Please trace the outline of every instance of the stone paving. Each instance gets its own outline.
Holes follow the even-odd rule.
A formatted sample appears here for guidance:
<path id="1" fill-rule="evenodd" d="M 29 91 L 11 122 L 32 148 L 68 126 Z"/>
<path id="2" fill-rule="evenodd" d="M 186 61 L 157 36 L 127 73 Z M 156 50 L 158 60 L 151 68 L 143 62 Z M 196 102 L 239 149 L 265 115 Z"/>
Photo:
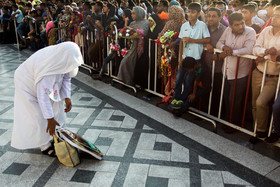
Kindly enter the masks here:
<path id="1" fill-rule="evenodd" d="M 73 168 L 64 166 L 55 158 L 51 158 L 41 154 L 39 150 L 30 150 L 20 151 L 11 147 L 10 142 L 13 123 L 13 97 L 14 93 L 13 76 L 15 70 L 31 53 L 27 51 L 19 53 L 13 45 L 0 45 L 0 164 L 0 178 L 1 186 L 95 186 L 99 187 L 114 186 L 138 187 L 142 186 L 153 187 L 168 187 L 207 186 L 211 187 L 226 186 L 280 186 L 280 163 L 226 139 L 183 119 L 176 119 L 169 113 L 100 81 L 94 81 L 87 75 L 80 72 L 76 78 L 72 79 L 72 100 L 73 108 L 67 115 L 67 129 L 77 133 L 96 145 L 104 154 L 104 160 L 100 161 L 93 158 L 81 158 L 81 164 Z"/>

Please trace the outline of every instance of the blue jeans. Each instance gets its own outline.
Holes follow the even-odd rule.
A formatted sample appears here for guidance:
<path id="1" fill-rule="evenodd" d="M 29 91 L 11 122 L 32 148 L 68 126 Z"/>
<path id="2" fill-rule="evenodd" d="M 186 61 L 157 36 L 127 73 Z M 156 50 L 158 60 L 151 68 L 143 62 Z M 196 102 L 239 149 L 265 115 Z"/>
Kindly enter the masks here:
<path id="1" fill-rule="evenodd" d="M 279 136 L 280 134 L 280 93 L 279 93 L 277 98 L 274 104 L 273 105 L 273 126 L 275 131 Z"/>
<path id="2" fill-rule="evenodd" d="M 194 72 L 189 72 L 184 69 L 185 68 L 179 67 L 176 77 L 176 83 L 174 91 L 175 91 L 174 99 L 178 100 L 182 100 L 184 102 L 184 106 L 181 109 L 182 112 L 184 112 L 187 110 L 188 106 L 188 97 L 192 88 L 194 80 Z M 182 92 L 182 86 L 184 83 L 184 88 Z"/>
<path id="3" fill-rule="evenodd" d="M 24 22 L 22 22 L 18 24 L 16 28 L 17 28 L 17 32 L 20 39 L 22 39 L 23 34 L 23 30 L 25 26 L 26 23 Z"/>

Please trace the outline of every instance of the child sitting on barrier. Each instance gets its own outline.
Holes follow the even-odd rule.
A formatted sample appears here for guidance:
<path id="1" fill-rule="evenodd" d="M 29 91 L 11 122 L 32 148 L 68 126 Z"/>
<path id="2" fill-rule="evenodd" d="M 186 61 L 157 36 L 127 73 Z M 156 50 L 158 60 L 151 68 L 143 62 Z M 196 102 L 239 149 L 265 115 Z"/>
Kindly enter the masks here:
<path id="1" fill-rule="evenodd" d="M 176 83 L 174 91 L 175 91 L 174 99 L 171 104 L 171 108 L 176 106 L 180 108 L 180 115 L 185 112 L 187 108 L 182 106 L 186 104 L 192 85 L 192 83 L 194 76 L 194 71 L 189 72 L 185 70 L 182 66 L 182 58 L 190 57 L 196 61 L 196 63 L 201 63 L 201 57 L 203 50 L 203 44 L 210 43 L 210 34 L 208 30 L 207 25 L 203 22 L 198 20 L 198 17 L 201 16 L 201 5 L 195 2 L 188 5 L 188 22 L 184 23 L 181 27 L 180 31 L 179 38 L 181 38 L 179 49 L 179 66 L 176 77 Z M 193 61 L 189 58 L 185 61 Z M 182 84 L 184 84 L 184 88 L 182 92 Z"/>
<path id="2" fill-rule="evenodd" d="M 184 79 L 184 86 L 189 85 L 193 85 L 192 88 L 192 93 L 191 90 L 187 90 L 182 93 L 180 98 L 175 98 L 174 100 L 178 102 L 173 102 L 170 104 L 170 108 L 173 109 L 173 113 L 178 116 L 180 116 L 189 108 L 192 103 L 196 103 L 201 97 L 210 92 L 211 88 L 211 79 L 209 79 L 210 76 L 208 68 L 206 64 L 202 64 L 197 62 L 194 58 L 190 57 L 186 57 L 182 62 L 182 68 L 189 73 L 187 74 L 188 78 Z M 185 96 L 184 93 L 188 93 Z"/>

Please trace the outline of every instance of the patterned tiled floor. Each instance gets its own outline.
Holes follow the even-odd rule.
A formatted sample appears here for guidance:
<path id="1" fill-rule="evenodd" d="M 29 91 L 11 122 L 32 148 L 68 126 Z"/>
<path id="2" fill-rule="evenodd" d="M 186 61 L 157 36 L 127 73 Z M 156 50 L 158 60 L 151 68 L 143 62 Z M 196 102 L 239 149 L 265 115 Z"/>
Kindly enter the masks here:
<path id="1" fill-rule="evenodd" d="M 105 156 L 103 161 L 99 161 L 89 158 L 82 158 L 81 164 L 73 168 L 63 166 L 58 160 L 41 155 L 39 150 L 18 151 L 10 146 L 10 141 L 13 122 L 13 74 L 18 65 L 29 57 L 28 51 L 18 53 L 14 46 L 0 45 L 0 164 L 0 186 L 95 186 L 100 187 L 113 186 L 117 187 L 121 186 L 132 187 L 142 186 L 153 187 L 207 186 L 211 187 L 226 186 L 279 186 L 280 163 L 270 159 L 227 140 L 182 119 L 174 119 L 173 116 L 151 105 L 99 81 L 94 81 L 82 72 L 72 81 L 72 98 L 73 108 L 67 115 L 67 128 L 84 137 L 99 147 Z"/>

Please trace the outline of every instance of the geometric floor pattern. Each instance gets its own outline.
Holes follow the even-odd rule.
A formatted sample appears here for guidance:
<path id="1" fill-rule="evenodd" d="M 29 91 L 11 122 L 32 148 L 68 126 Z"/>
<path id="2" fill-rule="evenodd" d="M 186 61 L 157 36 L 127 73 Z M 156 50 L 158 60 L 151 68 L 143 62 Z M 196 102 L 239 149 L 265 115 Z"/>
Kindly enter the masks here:
<path id="1" fill-rule="evenodd" d="M 141 187 L 139 186 L 156 187 L 216 186 L 279 186 L 275 182 L 251 170 L 167 127 L 146 115 L 138 112 L 126 105 L 112 98 L 76 79 L 72 79 L 72 110 L 67 115 L 67 129 L 77 133 L 96 145 L 104 153 L 104 160 L 100 161 L 88 158 L 83 158 L 77 167 L 65 167 L 56 159 L 42 155 L 39 150 L 29 150 L 21 151 L 10 147 L 10 141 L 13 123 L 13 97 L 14 93 L 13 76 L 15 69 L 29 56 L 28 52 L 18 53 L 13 46 L 0 45 L 0 75 L 1 79 L 0 90 L 0 176 L 1 186 L 98 186 L 102 187 L 111 186 Z"/>

